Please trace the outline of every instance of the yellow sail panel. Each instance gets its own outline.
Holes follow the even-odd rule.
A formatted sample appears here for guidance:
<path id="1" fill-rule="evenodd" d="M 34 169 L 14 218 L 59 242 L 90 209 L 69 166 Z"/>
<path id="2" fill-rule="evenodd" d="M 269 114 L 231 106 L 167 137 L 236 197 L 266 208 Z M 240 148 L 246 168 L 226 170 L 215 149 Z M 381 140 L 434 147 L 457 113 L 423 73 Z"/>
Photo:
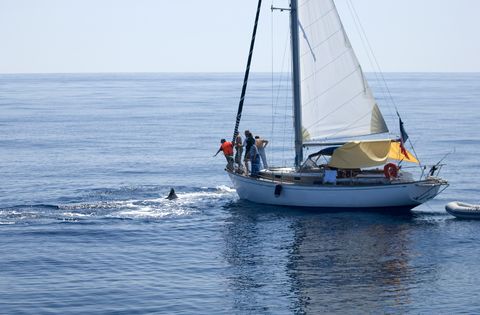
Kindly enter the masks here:
<path id="1" fill-rule="evenodd" d="M 328 165 L 332 167 L 338 168 L 351 169 L 371 167 L 382 165 L 386 163 L 389 157 L 389 154 L 391 150 L 391 139 L 386 140 L 360 141 L 349 142 L 335 150 Z"/>
<path id="2" fill-rule="evenodd" d="M 389 155 L 388 157 L 391 159 L 409 162 L 419 164 L 419 162 L 417 158 L 410 152 L 407 150 L 405 148 L 403 153 L 399 142 L 392 142 L 391 145 Z M 404 154 L 405 151 L 407 155 Z"/>

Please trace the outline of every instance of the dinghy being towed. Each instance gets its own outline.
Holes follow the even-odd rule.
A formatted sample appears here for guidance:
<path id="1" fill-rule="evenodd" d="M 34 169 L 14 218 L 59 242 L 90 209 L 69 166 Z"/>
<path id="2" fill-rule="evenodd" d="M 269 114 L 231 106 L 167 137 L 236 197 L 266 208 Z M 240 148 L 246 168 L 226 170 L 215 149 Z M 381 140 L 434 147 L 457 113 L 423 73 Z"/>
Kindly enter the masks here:
<path id="1" fill-rule="evenodd" d="M 458 218 L 465 219 L 480 219 L 480 205 L 474 205 L 466 203 L 455 201 L 456 202 L 451 202 L 446 205 L 446 211 L 450 214 Z"/>
<path id="2" fill-rule="evenodd" d="M 432 168 L 428 174 L 424 174 L 425 167 L 418 181 L 391 161 L 419 163 L 415 156 L 403 147 L 408 138 L 399 115 L 400 139 L 353 140 L 338 143 L 339 140 L 389 133 L 388 127 L 373 95 L 345 31 L 333 0 L 290 0 L 290 8 L 278 8 L 290 12 L 291 51 L 292 59 L 292 75 L 295 164 L 293 168 L 269 168 L 251 178 L 240 169 L 227 171 L 240 198 L 258 203 L 278 205 L 335 209 L 384 209 L 388 211 L 398 209 L 411 209 L 433 198 L 449 185 L 446 180 L 438 177 L 439 164 Z M 233 135 L 233 142 L 239 133 L 240 124 L 262 0 L 259 0 L 248 60 Z M 304 162 L 303 153 L 304 147 L 325 146 L 336 145 L 328 155 L 323 149 L 318 154 L 331 156 L 327 163 L 318 165 L 312 154 Z M 331 143 L 332 139 L 338 142 Z"/>

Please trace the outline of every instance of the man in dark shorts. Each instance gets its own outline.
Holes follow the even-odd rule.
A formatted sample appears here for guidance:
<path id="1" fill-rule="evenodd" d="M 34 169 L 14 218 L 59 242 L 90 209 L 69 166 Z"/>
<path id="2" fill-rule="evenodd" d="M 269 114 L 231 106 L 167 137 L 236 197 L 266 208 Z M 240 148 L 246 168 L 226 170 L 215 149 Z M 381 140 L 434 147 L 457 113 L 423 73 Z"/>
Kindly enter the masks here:
<path id="1" fill-rule="evenodd" d="M 251 172 L 250 176 L 253 177 L 258 177 L 260 170 L 261 163 L 260 162 L 261 158 L 256 145 L 252 145 L 250 148 L 249 156 L 251 163 Z"/>
<path id="2" fill-rule="evenodd" d="M 246 173 L 248 176 L 249 172 L 249 163 L 250 157 L 249 159 L 250 151 L 252 145 L 255 145 L 255 140 L 252 133 L 248 130 L 245 130 L 245 138 L 246 136 L 245 143 L 245 154 L 244 161 L 246 169 Z"/>

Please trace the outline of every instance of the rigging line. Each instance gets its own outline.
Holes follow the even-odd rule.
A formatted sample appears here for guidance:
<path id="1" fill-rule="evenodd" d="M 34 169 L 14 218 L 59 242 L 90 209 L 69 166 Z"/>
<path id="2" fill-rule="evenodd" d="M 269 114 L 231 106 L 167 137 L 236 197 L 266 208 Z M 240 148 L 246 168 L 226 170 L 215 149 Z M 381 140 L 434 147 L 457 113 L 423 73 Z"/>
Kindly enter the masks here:
<path id="1" fill-rule="evenodd" d="M 283 79 L 283 73 L 285 65 L 285 62 L 288 45 L 289 36 L 287 34 L 284 47 L 284 51 L 282 59 L 282 64 L 281 68 L 280 75 L 277 92 L 276 101 L 276 105 L 278 105 L 279 98 L 280 94 L 280 91 Z"/>
<path id="2" fill-rule="evenodd" d="M 285 97 L 284 116 L 284 122 L 282 147 L 282 160 L 283 166 L 286 166 L 285 154 L 286 136 L 286 130 L 285 126 L 287 122 L 287 110 L 289 106 L 287 106 L 290 95 L 290 89 L 288 88 L 290 84 L 290 80 L 287 80 L 287 88 Z"/>
<path id="3" fill-rule="evenodd" d="M 393 104 L 398 116 L 398 109 L 392 95 L 382 71 L 375 54 L 374 53 L 363 26 L 360 21 L 360 19 L 354 5 L 353 4 L 351 0 L 348 0 L 357 19 L 361 30 L 362 30 L 363 35 L 368 46 L 371 54 L 375 62 L 386 89 L 387 89 L 388 93 L 389 96 Z"/>
<path id="4" fill-rule="evenodd" d="M 423 167 L 422 163 L 419 158 L 419 157 L 411 140 L 410 139 L 409 137 L 408 141 L 415 155 L 415 156 L 419 162 L 419 167 L 421 168 Z"/>
<path id="5" fill-rule="evenodd" d="M 274 23 L 273 12 L 270 13 L 271 21 L 271 116 L 272 114 L 271 121 L 271 131 L 270 138 L 273 145 L 274 125 L 275 118 L 274 113 L 274 47 Z M 269 162 L 271 165 L 273 161 L 271 155 L 272 154 L 269 154 Z M 271 3 L 271 7 L 273 7 L 274 0 L 272 0 Z"/>
<path id="6" fill-rule="evenodd" d="M 290 145 L 294 143 L 294 132 L 290 132 L 289 134 L 290 136 L 289 141 Z M 293 112 L 291 116 L 288 117 L 291 119 L 292 124 L 293 126 L 293 116 L 294 118 Z M 292 101 L 293 98 L 288 98 L 286 99 Z M 287 163 L 287 162 L 285 159 L 285 167 Z M 287 114 L 287 111 L 286 112 Z"/>
<path id="7" fill-rule="evenodd" d="M 360 29 L 359 24 L 360 23 L 355 16 L 353 12 L 349 2 L 347 0 L 347 6 L 351 15 L 353 19 L 354 24 L 357 31 L 360 36 L 361 41 L 366 53 L 370 63 L 370 64 L 374 70 L 375 68 L 375 65 L 373 61 L 370 53 L 365 42 L 365 40 Z M 380 81 L 380 79 L 377 72 L 375 70 L 374 73 L 374 74 L 377 80 Z"/>
<path id="8" fill-rule="evenodd" d="M 285 39 L 284 50 L 282 60 L 280 74 L 278 85 L 276 98 L 275 103 L 275 118 L 277 114 L 277 109 L 279 106 L 280 93 L 282 85 L 284 73 L 287 51 L 289 40 L 289 36 L 288 31 L 286 37 L 285 35 Z M 288 73 L 286 78 L 288 79 Z M 273 125 L 271 129 L 274 129 Z M 287 86 L 288 89 L 288 85 L 287 85 Z M 288 80 L 287 83 L 288 84 Z"/>
<path id="9" fill-rule="evenodd" d="M 310 129 L 310 128 L 315 126 L 323 120 L 325 119 L 342 108 L 343 107 L 348 104 L 362 94 L 363 94 L 363 90 L 351 98 L 329 113 L 322 117 L 318 120 L 312 124 L 307 127 L 306 128 L 306 129 Z"/>
<path id="10" fill-rule="evenodd" d="M 234 130 L 232 138 L 232 142 L 233 144 L 238 133 L 238 130 L 241 118 L 246 91 L 250 69 L 253 52 L 255 41 L 256 36 L 259 17 L 261 9 L 262 0 L 259 0 L 258 3 L 253 32 L 250 47 L 247 63 L 242 90 L 238 108 Z"/>
<path id="11" fill-rule="evenodd" d="M 304 107 L 309 104 L 313 102 L 317 99 L 325 94 L 329 91 L 337 86 L 357 72 L 362 70 L 361 69 L 360 67 L 356 67 L 355 70 L 350 73 L 344 77 L 328 88 L 321 93 L 316 95 L 316 96 L 308 101 L 303 103 L 303 105 Z"/>
<path id="12" fill-rule="evenodd" d="M 303 82 L 309 79 L 317 74 L 322 71 L 330 65 L 337 61 L 351 50 L 347 49 L 332 60 L 313 72 L 312 73 L 312 74 L 302 79 L 302 83 Z"/>
<path id="13" fill-rule="evenodd" d="M 418 165 L 419 163 L 419 168 L 422 169 L 422 167 L 423 167 L 415 148 L 414 145 L 411 140 L 409 136 L 408 141 L 416 157 L 419 162 Z M 397 114 L 399 118 L 399 120 L 401 120 L 400 116 L 397 110 Z M 401 131 L 400 132 L 401 134 Z"/>
<path id="14" fill-rule="evenodd" d="M 354 22 L 355 27 L 357 31 L 360 36 L 361 41 L 364 48 L 370 64 L 374 70 L 373 73 L 375 77 L 376 81 L 380 83 L 380 87 L 382 91 L 387 97 L 387 102 L 390 101 L 388 97 L 388 92 L 385 88 L 385 86 L 381 84 L 382 80 L 377 71 L 381 72 L 381 69 L 376 69 L 375 63 L 372 59 L 372 53 L 368 48 L 366 42 L 366 35 L 364 31 L 362 37 L 362 32 L 360 28 L 361 22 L 358 15 L 355 14 L 350 2 L 351 1 L 347 1 L 347 6 L 352 17 Z M 390 113 L 391 117 L 394 117 L 391 106 L 387 106 Z"/>
<path id="15" fill-rule="evenodd" d="M 365 31 L 362 24 L 361 23 L 358 14 L 352 1 L 348 0 L 349 1 L 354 13 L 358 20 L 366 41 L 377 66 L 381 76 L 383 80 L 383 82 L 388 92 L 388 96 L 389 96 L 395 109 L 398 118 L 401 119 L 398 109 L 398 108 L 394 100 L 383 73 L 376 57 L 374 53 Z M 418 158 L 418 156 L 412 142 L 411 142 L 409 138 L 409 142 L 412 149 L 417 158 Z M 420 168 L 421 168 L 420 162 L 419 164 Z"/>

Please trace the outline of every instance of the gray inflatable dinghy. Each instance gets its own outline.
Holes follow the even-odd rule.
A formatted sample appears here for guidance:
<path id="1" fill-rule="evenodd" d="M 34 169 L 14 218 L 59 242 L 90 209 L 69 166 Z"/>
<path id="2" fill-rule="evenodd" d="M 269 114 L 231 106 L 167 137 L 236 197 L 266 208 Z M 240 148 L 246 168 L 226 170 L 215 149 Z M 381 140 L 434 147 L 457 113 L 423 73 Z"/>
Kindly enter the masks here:
<path id="1" fill-rule="evenodd" d="M 452 215 L 458 218 L 465 219 L 479 219 L 480 221 L 480 205 L 475 205 L 459 202 L 450 202 L 445 207 L 447 212 Z"/>

